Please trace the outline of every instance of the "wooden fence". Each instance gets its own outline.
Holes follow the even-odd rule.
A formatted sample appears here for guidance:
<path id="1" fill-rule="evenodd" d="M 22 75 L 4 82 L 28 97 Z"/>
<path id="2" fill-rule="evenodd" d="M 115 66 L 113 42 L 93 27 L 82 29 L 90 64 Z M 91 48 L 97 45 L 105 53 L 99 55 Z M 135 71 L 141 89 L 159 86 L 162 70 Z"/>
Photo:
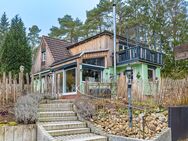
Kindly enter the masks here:
<path id="1" fill-rule="evenodd" d="M 132 83 L 132 96 L 134 100 L 138 101 L 142 101 L 148 98 L 149 97 L 154 97 L 155 101 L 162 102 L 166 98 L 165 102 L 166 101 L 168 101 L 169 97 L 173 97 L 172 96 L 176 97 L 176 99 L 180 101 L 182 97 L 186 97 L 188 92 L 188 78 L 187 78 L 180 80 L 174 80 L 167 78 L 163 79 L 161 79 L 156 81 L 152 81 L 134 80 Z M 4 73 L 3 74 L 0 78 L 0 105 L 4 105 L 10 102 L 16 102 L 17 98 L 25 92 L 25 93 L 29 93 L 33 92 L 35 83 L 32 79 L 31 80 L 28 73 L 24 74 L 25 73 L 21 72 L 17 75 L 13 75 L 10 71 L 8 74 Z M 110 94 L 117 94 L 118 99 L 119 98 L 127 98 L 127 83 L 126 76 L 122 74 L 121 74 L 115 86 L 114 83 L 83 83 L 83 85 L 79 86 L 79 90 L 85 94 L 89 94 L 93 95 L 95 94 L 98 96 L 104 97 L 107 95 L 108 98 Z M 51 77 L 46 77 L 40 80 L 42 80 L 39 86 L 45 85 L 44 86 L 43 94 L 44 93 L 45 94 L 52 95 L 52 81 Z M 54 86 L 57 86 L 53 89 L 57 89 L 55 93 L 54 91 L 54 96 L 55 96 L 59 97 L 60 89 L 63 87 L 60 87 L 60 83 L 59 81 L 55 81 Z M 105 96 L 100 94 L 103 93 L 105 94 Z M 41 91 L 37 92 L 41 94 Z"/>
<path id="2" fill-rule="evenodd" d="M 155 101 L 154 102 L 165 106 L 174 105 L 187 105 L 188 103 L 188 77 L 183 79 L 178 80 L 174 80 L 170 78 L 161 78 L 160 80 L 154 81 L 150 81 L 134 80 L 132 83 L 132 99 L 136 101 L 144 101 L 151 98 Z M 127 97 L 127 86 L 126 77 L 123 75 L 121 75 L 118 80 L 117 85 L 117 97 L 126 99 Z"/>
<path id="3" fill-rule="evenodd" d="M 3 73 L 2 77 L 0 77 L 0 104 L 3 105 L 4 105 L 10 102 L 15 102 L 20 95 L 27 92 L 31 92 L 30 80 L 29 75 L 28 73 L 24 74 L 25 73 L 21 72 L 17 75 L 12 75 L 12 73 L 11 72 L 7 73 L 9 74 Z"/>
<path id="4" fill-rule="evenodd" d="M 81 86 L 78 88 L 80 93 L 91 95 L 97 97 L 106 97 L 117 96 L 117 98 L 122 99 L 127 99 L 127 83 L 126 76 L 122 74 L 118 77 L 117 83 L 112 83 L 114 82 L 109 83 L 93 82 L 82 82 Z M 160 85 L 161 81 L 157 80 L 158 81 L 149 81 L 137 80 L 133 80 L 132 83 L 132 98 L 137 101 L 141 101 L 147 98 L 148 97 L 153 97 L 158 94 L 160 89 Z"/>
<path id="5" fill-rule="evenodd" d="M 154 96 L 158 94 L 160 89 L 161 80 L 150 81 L 138 80 L 133 80 L 132 83 L 132 98 L 137 101 L 141 101 L 148 97 Z M 121 74 L 117 81 L 117 97 L 120 98 L 125 98 L 126 100 L 127 96 L 127 83 L 126 76 L 122 74 Z"/>

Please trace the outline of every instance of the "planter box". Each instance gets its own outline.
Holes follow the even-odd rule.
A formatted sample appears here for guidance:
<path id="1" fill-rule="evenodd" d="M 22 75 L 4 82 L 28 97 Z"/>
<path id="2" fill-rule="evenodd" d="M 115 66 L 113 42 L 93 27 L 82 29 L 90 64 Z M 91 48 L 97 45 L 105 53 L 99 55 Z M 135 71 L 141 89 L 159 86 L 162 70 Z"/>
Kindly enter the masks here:
<path id="1" fill-rule="evenodd" d="M 4 126 L 0 127 L 0 141 L 37 141 L 36 138 L 36 125 L 32 124 L 30 125 L 25 125 L 9 126 Z"/>
<path id="2" fill-rule="evenodd" d="M 172 132 L 172 141 L 177 141 L 183 139 L 188 139 L 188 106 L 179 106 L 177 107 L 169 107 L 168 112 L 169 113 L 168 120 L 168 126 L 171 128 Z"/>

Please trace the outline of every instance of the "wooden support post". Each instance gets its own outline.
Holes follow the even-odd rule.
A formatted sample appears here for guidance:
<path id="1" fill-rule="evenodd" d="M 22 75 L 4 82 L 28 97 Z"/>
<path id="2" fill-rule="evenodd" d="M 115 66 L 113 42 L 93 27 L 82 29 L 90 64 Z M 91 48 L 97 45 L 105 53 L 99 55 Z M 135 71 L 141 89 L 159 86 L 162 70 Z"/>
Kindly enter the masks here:
<path id="1" fill-rule="evenodd" d="M 52 72 L 52 96 L 55 96 L 55 74 L 56 73 Z"/>
<path id="2" fill-rule="evenodd" d="M 76 72 L 77 70 L 76 75 L 77 73 L 77 78 L 76 83 L 77 81 L 76 87 L 78 87 L 78 86 L 81 87 L 80 85 L 81 85 L 80 81 L 81 82 L 80 74 L 82 73 L 80 67 L 81 69 L 80 63 L 81 65 L 81 60 L 78 59 L 77 62 L 77 67 Z M 79 89 L 80 89 L 81 88 L 79 88 Z M 77 94 L 78 94 L 78 93 L 77 92 Z"/>
<path id="3" fill-rule="evenodd" d="M 43 92 L 42 91 L 42 84 L 41 73 L 39 75 L 39 93 Z"/>
<path id="4" fill-rule="evenodd" d="M 48 78 L 48 94 L 52 94 L 52 81 L 51 78 L 52 80 L 52 75 L 49 75 Z"/>
<path id="5" fill-rule="evenodd" d="M 56 88 L 57 92 L 56 90 L 57 96 L 58 99 L 60 96 L 60 73 L 58 73 L 57 76 L 57 85 L 56 83 L 57 90 Z"/>
<path id="6" fill-rule="evenodd" d="M 47 84 L 48 86 L 47 81 L 47 75 L 45 75 L 44 82 L 44 92 L 47 96 L 47 91 L 48 87 Z"/>
<path id="7" fill-rule="evenodd" d="M 54 95 L 55 97 L 57 92 L 56 89 L 56 81 L 57 77 L 56 79 L 56 73 L 54 71 L 54 86 L 53 84 L 54 89 L 53 87 L 54 93 L 53 91 Z"/>
<path id="8" fill-rule="evenodd" d="M 46 93 L 49 94 L 50 92 L 49 93 L 50 89 L 49 79 L 49 75 L 46 75 L 46 87 L 47 85 L 46 89 Z"/>

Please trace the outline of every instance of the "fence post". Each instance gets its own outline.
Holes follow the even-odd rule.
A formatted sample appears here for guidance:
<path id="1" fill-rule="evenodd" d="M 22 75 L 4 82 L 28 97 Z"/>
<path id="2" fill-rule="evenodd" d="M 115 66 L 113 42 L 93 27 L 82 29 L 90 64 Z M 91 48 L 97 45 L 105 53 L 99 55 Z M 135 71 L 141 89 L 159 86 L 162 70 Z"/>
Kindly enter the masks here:
<path id="1" fill-rule="evenodd" d="M 3 105 L 5 105 L 5 97 L 4 96 L 6 88 L 6 74 L 7 73 L 3 72 L 3 85 L 2 83 L 3 88 L 2 92 L 3 98 Z"/>
<path id="2" fill-rule="evenodd" d="M 9 72 L 9 94 L 11 99 L 13 95 L 12 92 L 12 74 L 13 73 Z"/>
<path id="3" fill-rule="evenodd" d="M 32 73 L 31 75 L 31 84 L 30 88 L 31 86 L 30 90 L 31 88 L 31 93 L 34 93 L 34 77 Z"/>
<path id="4" fill-rule="evenodd" d="M 16 76 L 13 81 L 13 101 L 16 102 L 16 85 L 17 83 Z"/>
<path id="5" fill-rule="evenodd" d="M 5 95 L 6 102 L 4 103 L 8 103 L 8 99 L 9 89 L 8 82 L 8 78 L 6 78 L 6 85 L 5 90 L 6 88 L 5 92 L 6 96 Z"/>
<path id="6" fill-rule="evenodd" d="M 26 83 L 27 90 L 27 94 L 29 91 L 29 75 L 30 74 L 26 73 L 26 81 L 27 85 Z"/>

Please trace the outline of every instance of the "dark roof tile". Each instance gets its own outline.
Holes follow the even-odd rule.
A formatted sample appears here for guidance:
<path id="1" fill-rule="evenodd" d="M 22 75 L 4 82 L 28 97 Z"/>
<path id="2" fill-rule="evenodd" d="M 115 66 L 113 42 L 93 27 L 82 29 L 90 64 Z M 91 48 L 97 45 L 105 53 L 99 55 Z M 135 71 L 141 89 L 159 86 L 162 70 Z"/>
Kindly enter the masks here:
<path id="1" fill-rule="evenodd" d="M 73 43 L 68 42 L 64 40 L 57 39 L 45 36 L 43 36 L 43 38 L 47 44 L 50 50 L 50 53 L 51 51 L 53 57 L 55 61 L 61 60 L 69 57 L 72 56 L 68 49 L 66 47 L 71 45 Z"/>

